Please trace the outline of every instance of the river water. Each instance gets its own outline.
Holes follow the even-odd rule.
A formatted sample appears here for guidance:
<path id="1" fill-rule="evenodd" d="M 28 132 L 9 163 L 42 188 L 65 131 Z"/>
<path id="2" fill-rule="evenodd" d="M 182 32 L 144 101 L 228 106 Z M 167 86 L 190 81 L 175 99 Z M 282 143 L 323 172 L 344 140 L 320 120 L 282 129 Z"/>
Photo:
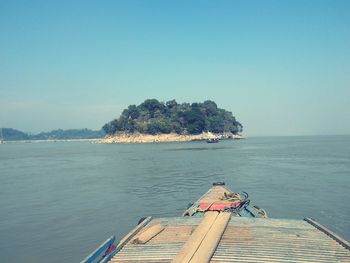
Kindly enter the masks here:
<path id="1" fill-rule="evenodd" d="M 204 142 L 148 144 L 128 145 L 106 145 L 78 142 L 7 143 L 0 146 L 0 262 L 78 262 L 107 238 L 114 234 L 119 238 L 125 234 L 144 216 L 179 216 L 188 204 L 198 199 L 211 185 L 213 181 L 224 181 L 233 191 L 245 191 L 249 193 L 251 202 L 265 209 L 271 217 L 301 219 L 305 217 L 313 217 L 346 239 L 350 240 L 350 207 L 348 203 L 350 198 L 350 136 L 312 136 L 308 137 L 270 137 L 250 138 L 245 140 L 223 141 L 217 144 L 208 144 Z"/>

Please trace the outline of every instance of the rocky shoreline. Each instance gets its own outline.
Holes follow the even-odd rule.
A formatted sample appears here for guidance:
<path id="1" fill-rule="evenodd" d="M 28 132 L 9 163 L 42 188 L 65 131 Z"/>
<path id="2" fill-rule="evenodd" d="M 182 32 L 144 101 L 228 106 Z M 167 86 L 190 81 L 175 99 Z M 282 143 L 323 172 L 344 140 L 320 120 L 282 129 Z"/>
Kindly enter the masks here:
<path id="1" fill-rule="evenodd" d="M 108 135 L 103 139 L 96 142 L 98 143 L 106 144 L 121 143 L 127 144 L 138 143 L 148 143 L 171 142 L 184 142 L 201 140 L 216 139 L 243 139 L 244 137 L 239 134 L 226 133 L 218 134 L 207 132 L 209 133 L 203 133 L 196 135 L 182 135 L 174 133 L 166 134 L 158 134 L 154 135 L 137 133 L 120 133 L 113 135 Z"/>

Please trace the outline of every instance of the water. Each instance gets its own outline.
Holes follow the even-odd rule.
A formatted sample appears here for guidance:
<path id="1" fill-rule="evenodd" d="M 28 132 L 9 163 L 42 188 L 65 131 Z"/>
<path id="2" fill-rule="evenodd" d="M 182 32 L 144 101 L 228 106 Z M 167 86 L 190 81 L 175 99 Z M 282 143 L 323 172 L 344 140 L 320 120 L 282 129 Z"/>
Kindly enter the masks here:
<path id="1" fill-rule="evenodd" d="M 8 143 L 0 146 L 0 262 L 78 262 L 111 235 L 116 234 L 119 238 L 126 233 L 144 216 L 179 216 L 189 202 L 197 200 L 210 186 L 213 181 L 224 181 L 232 190 L 248 192 L 253 203 L 266 209 L 270 217 L 301 219 L 305 217 L 314 217 L 344 238 L 350 240 L 350 208 L 348 204 L 350 193 L 350 136 L 316 136 L 314 137 L 284 137 L 254 138 L 238 141 L 223 141 L 217 144 L 207 144 L 203 142 L 130 145 L 102 145 L 85 142 L 29 143 Z"/>

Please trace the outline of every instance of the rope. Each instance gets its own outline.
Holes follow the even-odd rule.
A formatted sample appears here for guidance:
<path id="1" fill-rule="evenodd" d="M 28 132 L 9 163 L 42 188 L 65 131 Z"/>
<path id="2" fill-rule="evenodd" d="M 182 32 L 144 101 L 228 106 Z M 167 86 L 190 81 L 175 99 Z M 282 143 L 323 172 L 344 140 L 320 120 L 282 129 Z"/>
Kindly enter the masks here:
<path id="1" fill-rule="evenodd" d="M 220 200 L 225 201 L 233 202 L 240 201 L 241 199 L 240 195 L 237 193 L 232 192 L 228 193 L 224 192 L 224 196 L 220 198 Z"/>

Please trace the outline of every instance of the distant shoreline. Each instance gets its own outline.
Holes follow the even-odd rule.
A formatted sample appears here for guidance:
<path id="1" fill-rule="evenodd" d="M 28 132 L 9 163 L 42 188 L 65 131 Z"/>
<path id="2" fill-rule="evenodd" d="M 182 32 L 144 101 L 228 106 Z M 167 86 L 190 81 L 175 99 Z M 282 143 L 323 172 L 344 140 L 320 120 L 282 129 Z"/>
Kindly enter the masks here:
<path id="1" fill-rule="evenodd" d="M 101 140 L 101 138 L 94 138 L 88 139 L 84 138 L 86 139 L 56 139 L 38 140 L 9 140 L 3 141 L 3 144 L 14 143 L 43 143 L 47 142 L 51 143 L 60 142 L 96 142 Z"/>
<path id="2" fill-rule="evenodd" d="M 97 143 L 106 144 L 112 144 L 119 143 L 124 144 L 145 143 L 149 143 L 172 142 L 185 142 L 201 140 L 216 139 L 244 139 L 243 135 L 237 134 L 227 133 L 217 134 L 208 132 L 210 133 L 203 133 L 194 135 L 188 134 L 190 135 L 182 135 L 174 133 L 164 134 L 156 134 L 156 135 L 136 133 L 121 133 L 114 135 L 109 135 L 104 138 L 97 141 Z"/>

